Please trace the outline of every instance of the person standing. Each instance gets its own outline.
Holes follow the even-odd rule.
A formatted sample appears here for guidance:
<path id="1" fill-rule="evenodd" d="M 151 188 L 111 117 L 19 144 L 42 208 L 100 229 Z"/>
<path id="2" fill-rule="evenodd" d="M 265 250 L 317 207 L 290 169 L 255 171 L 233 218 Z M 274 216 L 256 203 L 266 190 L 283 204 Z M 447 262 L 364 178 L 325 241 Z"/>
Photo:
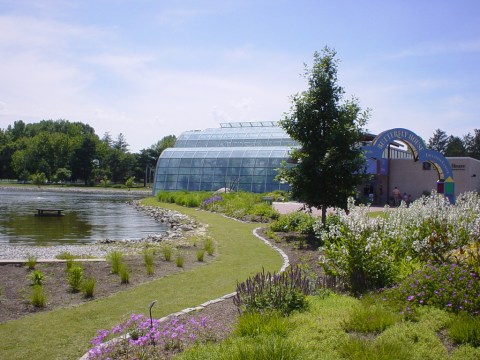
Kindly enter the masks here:
<path id="1" fill-rule="evenodd" d="M 393 191 L 394 205 L 396 207 L 400 205 L 400 197 L 401 193 L 399 189 L 396 186 Z"/>

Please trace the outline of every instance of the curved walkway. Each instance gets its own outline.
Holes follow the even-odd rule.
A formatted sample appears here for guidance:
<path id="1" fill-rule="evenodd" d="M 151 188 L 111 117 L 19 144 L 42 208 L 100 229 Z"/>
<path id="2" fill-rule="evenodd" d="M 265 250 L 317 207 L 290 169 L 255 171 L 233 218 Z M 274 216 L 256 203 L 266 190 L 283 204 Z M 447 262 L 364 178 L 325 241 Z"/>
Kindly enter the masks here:
<path id="1" fill-rule="evenodd" d="M 159 319 L 160 322 L 164 322 L 174 317 L 182 316 L 183 315 L 202 310 L 211 305 L 233 298 L 236 294 L 236 292 L 233 292 L 212 300 L 210 300 L 195 307 L 190 307 L 174 313 L 170 314 Z M 283 263 L 281 268 L 279 272 L 284 272 L 289 265 L 289 258 L 283 250 L 269 242 L 269 241 L 257 233 L 260 227 L 253 229 L 253 234 L 262 241 L 276 251 L 281 255 L 283 259 Z M 82 356 L 79 360 L 88 360 L 88 352 Z M 109 341 L 117 341 L 117 339 L 113 339 Z"/>
<path id="2" fill-rule="evenodd" d="M 86 352 L 89 346 L 89 340 L 93 338 L 98 329 L 108 328 L 116 324 L 127 314 L 147 312 L 148 304 L 154 299 L 158 299 L 154 316 L 160 317 L 207 302 L 213 298 L 217 298 L 234 291 L 236 283 L 262 270 L 277 271 L 282 266 L 283 260 L 277 253 L 253 236 L 252 231 L 257 225 L 240 223 L 223 217 L 219 215 L 176 206 L 162 204 L 162 206 L 184 213 L 195 218 L 200 222 L 209 224 L 208 232 L 218 243 L 218 255 L 215 261 L 207 265 L 198 267 L 193 270 L 178 273 L 133 288 L 106 298 L 95 300 L 80 306 L 56 310 L 41 312 L 19 319 L 0 324 L 0 359 L 76 359 Z M 152 201 L 151 205 L 158 204 Z"/>

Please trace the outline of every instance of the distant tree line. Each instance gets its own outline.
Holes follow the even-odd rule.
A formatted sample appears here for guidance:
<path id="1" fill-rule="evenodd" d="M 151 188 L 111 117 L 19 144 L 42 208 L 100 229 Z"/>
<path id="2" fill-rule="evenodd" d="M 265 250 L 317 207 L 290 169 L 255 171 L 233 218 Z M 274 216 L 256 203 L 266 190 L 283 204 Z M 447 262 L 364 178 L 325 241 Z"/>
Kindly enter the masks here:
<path id="1" fill-rule="evenodd" d="M 444 131 L 440 129 L 437 129 L 429 140 L 428 147 L 441 153 L 447 157 L 471 157 L 480 160 L 480 129 L 474 129 L 473 134 L 469 133 L 461 137 L 450 135 L 450 136 Z"/>
<path id="2" fill-rule="evenodd" d="M 46 181 L 61 183 L 82 181 L 85 185 L 92 185 L 96 183 L 123 183 L 131 177 L 135 177 L 136 181 L 143 182 L 153 169 L 160 154 L 165 148 L 173 146 L 176 140 L 174 135 L 165 136 L 155 144 L 137 153 L 130 153 L 126 137 L 121 133 L 114 139 L 107 131 L 101 139 L 95 133 L 94 129 L 87 124 L 65 120 L 43 120 L 37 123 L 27 124 L 20 120 L 4 129 L 0 129 L 0 179 L 32 180 L 40 174 L 44 174 Z"/>

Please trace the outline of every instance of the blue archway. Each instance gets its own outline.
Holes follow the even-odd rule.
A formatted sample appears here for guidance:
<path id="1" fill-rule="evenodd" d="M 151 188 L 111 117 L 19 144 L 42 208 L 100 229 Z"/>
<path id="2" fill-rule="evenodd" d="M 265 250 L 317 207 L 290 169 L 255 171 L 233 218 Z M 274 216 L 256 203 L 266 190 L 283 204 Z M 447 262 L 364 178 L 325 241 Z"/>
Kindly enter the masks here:
<path id="1" fill-rule="evenodd" d="M 453 173 L 450 165 L 444 156 L 438 152 L 427 148 L 423 139 L 411 131 L 403 128 L 394 128 L 383 132 L 377 135 L 373 140 L 371 144 L 363 147 L 366 158 L 381 159 L 389 144 L 395 141 L 400 141 L 406 144 L 413 157 L 414 161 L 430 162 L 434 166 L 437 171 L 439 179 L 437 183 L 437 192 L 442 193 L 449 198 L 450 202 L 454 204 L 454 186 Z"/>

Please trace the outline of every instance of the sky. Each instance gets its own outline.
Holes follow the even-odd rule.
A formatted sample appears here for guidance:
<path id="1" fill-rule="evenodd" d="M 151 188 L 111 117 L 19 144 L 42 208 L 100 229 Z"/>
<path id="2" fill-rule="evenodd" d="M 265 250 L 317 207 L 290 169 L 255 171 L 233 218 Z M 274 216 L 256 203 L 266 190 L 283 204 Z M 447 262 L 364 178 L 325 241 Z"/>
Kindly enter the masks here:
<path id="1" fill-rule="evenodd" d="M 363 109 L 372 109 L 366 129 L 374 134 L 396 127 L 408 128 L 428 141 L 436 129 L 441 129 L 449 135 L 462 136 L 480 127 L 480 1 L 476 0 L 329 0 L 135 0 L 0 0 L 0 128 L 5 129 L 19 119 L 29 124 L 45 119 L 62 119 L 90 124 L 101 138 L 107 131 L 114 139 L 122 132 L 134 153 L 149 147 L 167 135 L 180 135 L 183 131 L 216 127 L 223 122 L 252 121 L 279 121 L 290 111 L 292 95 L 307 90 L 307 84 L 302 75 L 306 66 L 312 65 L 314 52 L 328 46 L 336 50 L 339 61 L 338 81 L 345 91 L 345 99 L 357 98 Z"/>

